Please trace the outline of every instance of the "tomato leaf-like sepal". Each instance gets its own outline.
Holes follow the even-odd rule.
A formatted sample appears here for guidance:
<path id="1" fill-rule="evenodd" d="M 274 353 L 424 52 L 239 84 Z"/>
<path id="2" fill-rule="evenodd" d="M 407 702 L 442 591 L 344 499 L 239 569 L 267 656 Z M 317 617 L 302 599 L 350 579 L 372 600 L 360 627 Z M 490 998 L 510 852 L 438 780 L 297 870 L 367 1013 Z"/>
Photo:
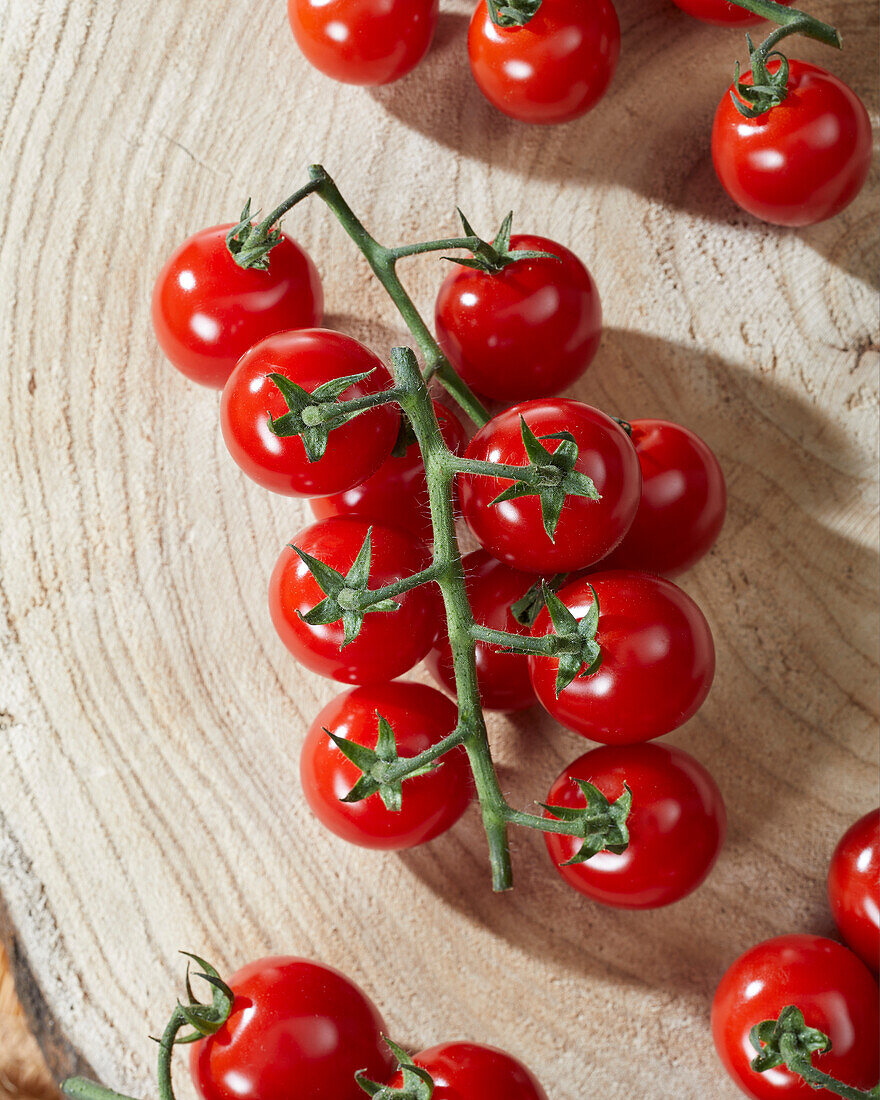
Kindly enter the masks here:
<path id="1" fill-rule="evenodd" d="M 765 1020 L 755 1025 L 750 1032 L 750 1041 L 758 1054 L 750 1063 L 753 1070 L 762 1073 L 782 1065 L 792 1068 L 791 1062 L 811 1062 L 813 1053 L 826 1053 L 833 1047 L 830 1038 L 821 1031 L 806 1024 L 802 1010 L 790 1004 L 782 1010 L 777 1020 Z"/>
<path id="2" fill-rule="evenodd" d="M 576 834 L 583 839 L 583 843 L 576 854 L 561 866 L 582 864 L 603 850 L 619 855 L 626 850 L 629 844 L 629 832 L 627 822 L 632 806 L 632 792 L 625 783 L 623 793 L 613 803 L 594 785 L 582 779 L 574 779 L 587 801 L 585 807 L 566 807 L 539 803 L 544 809 L 560 821 L 580 823 L 583 831 Z"/>
<path id="3" fill-rule="evenodd" d="M 174 1040 L 174 1044 L 188 1044 L 199 1040 L 218 1031 L 229 1017 L 234 999 L 233 992 L 220 976 L 216 969 L 199 956 L 186 952 L 180 952 L 203 969 L 195 976 L 207 982 L 212 987 L 212 1001 L 208 1004 L 200 1002 L 195 996 L 191 981 L 191 962 L 188 960 L 185 983 L 188 1000 L 186 1004 L 178 1001 L 178 1010 L 193 1030 L 183 1035 L 178 1033 Z"/>
<path id="4" fill-rule="evenodd" d="M 359 411 L 346 412 L 345 403 L 339 401 L 343 392 L 370 376 L 371 371 L 333 379 L 319 386 L 311 393 L 280 373 L 270 373 L 268 377 L 280 391 L 288 408 L 288 412 L 277 418 L 268 415 L 268 429 L 278 437 L 300 437 L 309 462 L 318 461 L 325 454 L 331 432 L 355 416 L 359 415 Z"/>
<path id="5" fill-rule="evenodd" d="M 510 500 L 531 496 L 539 496 L 543 526 L 548 537 L 552 542 L 567 497 L 574 496 L 595 500 L 601 499 L 592 479 L 575 468 L 579 453 L 578 445 L 571 433 L 564 431 L 537 438 L 521 415 L 521 435 L 528 462 L 522 469 L 536 472 L 526 479 L 516 481 L 491 501 L 492 506 Z M 541 441 L 550 439 L 562 441 L 555 451 L 550 451 Z"/>
<path id="6" fill-rule="evenodd" d="M 538 259 L 547 259 L 560 260 L 555 254 L 538 250 L 510 249 L 513 215 L 512 211 L 506 216 L 499 230 L 491 244 L 479 237 L 464 214 L 459 207 L 458 212 L 466 236 L 473 238 L 478 242 L 475 246 L 471 257 L 459 257 L 447 256 L 443 259 L 467 268 L 495 275 L 511 264 L 521 260 Z"/>
<path id="7" fill-rule="evenodd" d="M 269 252 L 281 241 L 282 234 L 276 226 L 262 222 L 257 225 L 252 224 L 251 201 L 249 197 L 241 214 L 240 221 L 229 230 L 226 236 L 227 249 L 237 265 L 245 269 L 269 270 Z"/>
<path id="8" fill-rule="evenodd" d="M 362 1090 L 375 1100 L 431 1100 L 434 1092 L 434 1082 L 429 1072 L 415 1065 L 411 1057 L 399 1046 L 386 1037 L 382 1037 L 396 1058 L 402 1077 L 402 1088 L 395 1088 L 375 1082 L 366 1077 L 364 1070 L 355 1074 L 355 1079 Z"/>
<path id="9" fill-rule="evenodd" d="M 339 736 L 327 728 L 323 729 L 343 755 L 361 771 L 362 775 L 345 797 L 340 800 L 345 803 L 355 803 L 378 793 L 385 807 L 391 812 L 400 812 L 402 805 L 402 785 L 404 780 L 427 774 L 439 766 L 433 763 L 416 768 L 399 778 L 389 779 L 389 771 L 400 762 L 394 733 L 389 721 L 377 711 L 378 731 L 376 749 L 371 749 Z"/>
<path id="10" fill-rule="evenodd" d="M 367 598 L 370 592 L 368 585 L 371 559 L 371 547 L 372 527 L 370 527 L 356 558 L 349 571 L 345 576 L 325 563 L 292 544 L 291 546 L 317 582 L 325 597 L 305 614 L 297 612 L 302 621 L 311 626 L 327 625 L 340 621 L 344 624 L 343 648 L 355 640 L 359 634 L 366 614 L 377 612 L 387 613 L 397 611 L 400 605 L 392 598 L 370 602 Z"/>
<path id="11" fill-rule="evenodd" d="M 602 662 L 602 652 L 596 637 L 599 623 L 599 603 L 597 594 L 590 584 L 593 601 L 585 616 L 578 621 L 555 592 L 544 586 L 544 600 L 556 635 L 569 643 L 577 643 L 568 648 L 562 649 L 559 654 L 555 690 L 557 697 L 576 677 L 585 677 L 597 671 Z"/>
<path id="12" fill-rule="evenodd" d="M 542 0 L 487 0 L 487 6 L 493 23 L 501 27 L 513 27 L 524 26 L 534 18 L 540 8 Z"/>

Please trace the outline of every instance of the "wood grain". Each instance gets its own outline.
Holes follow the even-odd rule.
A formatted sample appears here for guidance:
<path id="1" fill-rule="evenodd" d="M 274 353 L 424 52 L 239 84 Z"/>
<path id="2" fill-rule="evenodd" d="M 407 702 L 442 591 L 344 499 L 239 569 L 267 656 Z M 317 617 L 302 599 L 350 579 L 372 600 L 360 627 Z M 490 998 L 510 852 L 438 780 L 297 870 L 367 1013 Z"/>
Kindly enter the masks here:
<path id="1" fill-rule="evenodd" d="M 494 114 L 471 85 L 462 53 L 468 2 L 446 3 L 436 47 L 422 69 L 399 85 L 373 92 L 337 87 L 307 69 L 292 48 L 281 2 L 141 5 L 130 0 L 12 0 L 0 7 L 2 156 L 0 475 L 2 479 L 0 710 L 0 862 L 5 936 L 38 1037 L 56 1074 L 89 1065 L 110 1085 L 149 1095 L 155 1034 L 180 988 L 179 948 L 198 950 L 226 969 L 265 952 L 294 952 L 330 961 L 361 982 L 381 1005 L 397 1040 L 416 1045 L 462 1036 L 507 1046 L 536 1069 L 554 1100 L 590 1097 L 733 1098 L 708 1043 L 707 1000 L 727 962 L 755 940 L 778 932 L 831 929 L 822 886 L 827 857 L 846 824 L 877 801 L 877 407 L 876 186 L 834 222 L 796 233 L 757 225 L 721 196 L 706 155 L 707 130 L 741 36 L 692 23 L 663 0 L 619 0 L 625 48 L 612 93 L 590 117 L 563 129 L 527 130 Z M 668 910 L 636 915 L 597 908 L 569 894 L 547 863 L 540 837 L 515 838 L 516 891 L 492 897 L 480 827 L 474 814 L 429 848 L 399 857 L 355 851 L 323 833 L 303 807 L 295 772 L 303 728 L 335 689 L 295 666 L 274 635 L 265 610 L 265 584 L 277 553 L 306 517 L 305 508 L 249 486 L 222 449 L 214 393 L 192 389 L 163 363 L 151 336 L 147 301 L 163 255 L 191 230 L 234 217 L 249 193 L 264 209 L 303 180 L 306 163 L 321 159 L 380 238 L 398 242 L 453 231 L 456 202 L 486 231 L 512 206 L 521 224 L 570 244 L 590 265 L 603 294 L 607 328 L 601 352 L 576 395 L 619 414 L 669 416 L 696 428 L 719 453 L 730 481 L 730 518 L 718 548 L 685 581 L 712 621 L 720 653 L 717 685 L 699 716 L 672 738 L 712 767 L 729 803 L 730 839 L 717 869 L 702 891 Z M 327 212 L 313 204 L 286 222 L 321 265 L 332 324 L 367 339 L 382 354 L 401 336 L 395 316 Z M 507 790 L 526 805 L 583 745 L 537 712 L 491 722 Z M 848 49 L 837 57 L 808 42 L 798 52 L 832 67 L 875 107 L 876 11 L 870 0 L 815 4 L 815 11 L 842 26 Z M 415 299 L 428 310 L 441 272 L 426 258 L 408 270 Z"/>

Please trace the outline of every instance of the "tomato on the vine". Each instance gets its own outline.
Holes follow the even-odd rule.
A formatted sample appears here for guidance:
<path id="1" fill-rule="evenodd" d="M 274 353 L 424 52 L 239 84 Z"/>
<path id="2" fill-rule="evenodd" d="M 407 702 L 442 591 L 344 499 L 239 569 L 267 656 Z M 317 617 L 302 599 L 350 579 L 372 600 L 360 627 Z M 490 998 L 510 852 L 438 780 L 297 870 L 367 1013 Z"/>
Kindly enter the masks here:
<path id="1" fill-rule="evenodd" d="M 434 1085 L 432 1100 L 547 1100 L 547 1095 L 535 1076 L 520 1062 L 504 1051 L 484 1045 L 468 1042 L 446 1042 L 416 1054 L 412 1061 L 431 1075 Z M 403 1077 L 399 1072 L 391 1081 L 392 1087 L 399 1088 L 403 1086 Z"/>
<path id="2" fill-rule="evenodd" d="M 226 237 L 232 225 L 221 225 L 202 230 L 184 241 L 170 257 L 157 278 L 152 296 L 152 319 L 159 345 L 172 364 L 192 381 L 221 389 L 241 356 L 257 342 L 281 330 L 313 327 L 321 323 L 323 312 L 323 289 L 316 267 L 306 252 L 293 240 L 283 235 L 268 254 L 268 269 L 239 267 L 227 246 Z"/>
<path id="3" fill-rule="evenodd" d="M 880 809 L 869 812 L 854 823 L 842 837 L 833 854 L 828 872 L 828 892 L 833 917 L 843 939 L 876 974 L 880 952 Z"/>
<path id="4" fill-rule="evenodd" d="M 540 236 L 519 234 L 511 237 L 510 250 L 546 252 L 557 258 L 518 259 L 495 273 L 457 265 L 442 284 L 435 305 L 436 330 L 441 347 L 461 377 L 477 391 L 495 400 L 509 402 L 553 395 L 572 385 L 589 366 L 600 343 L 603 316 L 598 291 L 589 271 L 574 253 L 556 242 Z"/>
<path id="5" fill-rule="evenodd" d="M 681 425 L 658 419 L 640 419 L 631 421 L 631 437 L 639 459 L 642 476 L 642 493 L 635 520 L 621 543 L 601 564 L 601 568 L 641 570 L 674 577 L 688 570 L 713 547 L 723 525 L 726 512 L 726 484 L 720 464 L 711 449 L 694 433 Z"/>
<path id="6" fill-rule="evenodd" d="M 578 621 L 583 618 L 598 598 L 599 612 L 596 640 L 602 654 L 597 670 L 578 676 L 556 696 L 557 659 L 541 656 L 529 657 L 532 682 L 540 703 L 562 724 L 585 737 L 605 744 L 626 744 L 650 740 L 673 731 L 694 715 L 707 697 L 715 672 L 715 651 L 710 627 L 696 603 L 672 582 L 654 575 L 630 571 L 610 571 L 590 574 L 562 588 L 557 595 Z M 552 633 L 553 627 L 546 607 L 536 620 L 531 632 L 537 637 Z"/>
<path id="7" fill-rule="evenodd" d="M 418 443 L 413 439 L 402 455 L 392 454 L 372 476 L 347 491 L 329 496 L 310 499 L 311 512 L 319 519 L 342 515 L 349 515 L 403 528 L 429 543 L 434 540 L 424 467 Z M 454 413 L 435 401 L 434 409 L 444 440 L 451 451 L 459 452 L 466 438 L 463 426 Z"/>
<path id="8" fill-rule="evenodd" d="M 727 970 L 715 994 L 712 1009 L 712 1029 L 716 1048 L 725 1068 L 737 1085 L 753 1100 L 775 1100 L 816 1095 L 802 1080 L 783 1065 L 763 1073 L 752 1070 L 749 1062 L 757 1055 L 750 1041 L 750 1029 L 766 1020 L 776 1020 L 785 1007 L 793 1005 L 802 1011 L 806 1025 L 819 1030 L 831 1039 L 832 1049 L 826 1053 L 812 1055 L 816 1068 L 851 1086 L 868 1090 L 878 1081 L 878 987 L 873 977 L 857 955 L 831 940 L 813 935 L 784 935 L 760 943 L 740 956 Z"/>
<path id="9" fill-rule="evenodd" d="M 438 21 L 439 0 L 288 0 L 288 15 L 297 44 L 308 61 L 320 71 L 338 81 L 358 85 L 382 85 L 402 78 L 421 62 L 429 50 Z"/>
<path id="10" fill-rule="evenodd" d="M 372 849 L 405 849 L 430 841 L 449 829 L 462 816 L 472 797 L 471 775 L 464 749 L 456 748 L 443 756 L 437 769 L 402 782 L 400 810 L 388 809 L 377 792 L 352 803 L 342 801 L 362 776 L 360 769 L 346 757 L 325 731 L 370 749 L 378 747 L 380 715 L 391 727 L 399 757 L 413 757 L 430 748 L 458 726 L 458 708 L 436 689 L 422 684 L 397 681 L 353 689 L 332 699 L 317 716 L 303 743 L 300 768 L 303 791 L 312 810 L 327 828 L 349 842 Z"/>
<path id="11" fill-rule="evenodd" d="M 718 107 L 712 130 L 712 157 L 719 180 L 732 199 L 746 211 L 767 222 L 784 226 L 807 226 L 838 215 L 859 193 L 867 177 L 872 154 L 871 122 L 862 101 L 842 80 L 816 65 L 791 58 L 786 100 L 754 118 L 743 118 L 726 92 Z M 782 62 L 774 58 L 766 68 L 774 75 Z M 743 84 L 752 85 L 751 72 L 742 77 Z"/>
<path id="12" fill-rule="evenodd" d="M 480 625 L 520 635 L 528 635 L 530 631 L 513 617 L 511 606 L 525 595 L 535 583 L 534 575 L 518 571 L 498 561 L 484 551 L 478 550 L 463 558 L 468 596 L 475 621 Z M 529 679 L 527 656 L 503 651 L 496 646 L 477 641 L 475 649 L 478 682 L 482 706 L 487 709 L 518 710 L 532 705 L 537 701 Z M 452 693 L 456 693 L 456 679 L 447 631 L 441 629 L 438 639 L 426 660 L 427 666 L 439 683 Z"/>
<path id="13" fill-rule="evenodd" d="M 468 52 L 472 72 L 480 90 L 495 107 L 518 121 L 540 124 L 553 124 L 571 121 L 588 112 L 605 94 L 614 74 L 620 51 L 620 25 L 612 0 L 542 0 L 537 13 L 523 26 L 498 26 L 492 19 L 486 0 L 480 0 L 469 25 Z"/>
<path id="14" fill-rule="evenodd" d="M 294 1096 L 328 1100 L 358 1100 L 364 1095 L 354 1077 L 362 1069 L 373 1079 L 388 1079 L 394 1065 L 383 1039 L 385 1024 L 377 1008 L 354 982 L 330 967 L 296 957 L 269 957 L 253 962 L 236 973 L 228 983 L 234 994 L 231 1014 L 219 1031 L 192 1044 L 190 1059 L 191 1076 L 202 1100 L 290 1100 Z"/>
<path id="15" fill-rule="evenodd" d="M 330 432 L 324 455 L 310 462 L 301 435 L 277 435 L 270 425 L 290 411 L 283 393 L 269 375 L 278 374 L 310 393 L 335 379 L 371 372 L 367 378 L 353 384 L 341 394 L 344 401 L 380 392 L 391 387 L 391 377 L 379 358 L 361 343 L 342 333 L 321 329 L 307 329 L 278 333 L 256 344 L 242 357 L 225 386 L 221 399 L 220 416 L 223 436 L 231 456 L 246 474 L 267 490 L 294 496 L 313 496 L 344 491 L 370 477 L 392 452 L 401 421 L 397 407 L 390 403 L 365 410 Z"/>
<path id="16" fill-rule="evenodd" d="M 390 680 L 408 671 L 425 656 L 436 638 L 441 613 L 436 587 L 428 583 L 397 597 L 398 611 L 367 613 L 357 638 L 344 647 L 344 628 L 341 622 L 312 626 L 300 618 L 321 602 L 325 594 L 296 552 L 289 546 L 282 551 L 269 582 L 269 603 L 272 620 L 282 641 L 299 662 L 314 671 L 342 683 L 361 684 Z M 298 533 L 290 542 L 344 575 L 354 563 L 371 527 L 368 523 L 355 518 L 341 517 L 317 522 Z M 370 588 L 375 589 L 421 571 L 430 564 L 430 556 L 425 545 L 403 530 L 377 525 L 372 526 Z"/>
<path id="17" fill-rule="evenodd" d="M 589 406 L 569 399 L 556 398 L 523 402 L 500 413 L 479 430 L 464 453 L 468 459 L 519 466 L 527 465 L 528 459 L 520 418 L 552 454 L 564 445 L 561 439 L 546 438 L 562 432 L 570 433 L 579 449 L 575 470 L 591 479 L 601 499 L 567 495 L 552 539 L 542 521 L 542 504 L 537 495 L 522 496 L 493 504 L 495 498 L 514 484 L 510 479 L 467 473 L 458 478 L 462 513 L 477 539 L 493 556 L 516 568 L 546 575 L 583 569 L 603 558 L 620 542 L 634 520 L 640 499 L 641 477 L 637 455 L 626 433 L 611 417 Z"/>
<path id="18" fill-rule="evenodd" d="M 587 802 L 575 779 L 591 782 L 612 803 L 622 796 L 627 786 L 632 793 L 632 806 L 628 817 L 629 845 L 620 855 L 606 850 L 581 863 L 564 866 L 578 851 L 584 841 L 561 834 L 544 833 L 547 849 L 564 880 L 582 894 L 605 905 L 631 909 L 657 908 L 678 901 L 698 887 L 709 874 L 723 845 L 726 829 L 726 812 L 723 798 L 712 776 L 697 760 L 679 748 L 653 744 L 604 746 L 584 754 L 562 771 L 549 791 L 547 805 L 580 808 Z"/>
<path id="19" fill-rule="evenodd" d="M 747 27 L 761 22 L 762 18 L 728 0 L 672 0 L 678 7 L 688 14 L 704 22 L 718 26 Z M 789 5 L 793 0 L 778 0 L 782 4 Z"/>

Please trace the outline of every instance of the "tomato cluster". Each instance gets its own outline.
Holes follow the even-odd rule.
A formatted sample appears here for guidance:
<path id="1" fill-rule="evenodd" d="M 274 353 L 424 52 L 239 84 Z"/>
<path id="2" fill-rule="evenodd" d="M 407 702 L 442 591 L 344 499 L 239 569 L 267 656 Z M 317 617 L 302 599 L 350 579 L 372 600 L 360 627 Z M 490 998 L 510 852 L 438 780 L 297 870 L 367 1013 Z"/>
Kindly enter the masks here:
<path id="1" fill-rule="evenodd" d="M 202 1100 L 291 1100 L 296 1097 L 330 1100 L 362 1100 L 367 1093 L 360 1082 L 401 1089 L 415 1066 L 432 1087 L 434 1100 L 548 1100 L 545 1092 L 533 1074 L 514 1057 L 498 1049 L 471 1042 L 445 1042 L 410 1057 L 385 1039 L 386 1028 L 379 1010 L 359 986 L 335 969 L 309 960 L 290 956 L 262 958 L 242 968 L 227 983 L 233 999 L 227 1018 L 216 1031 L 192 1044 L 190 1064 L 192 1080 Z"/>
<path id="2" fill-rule="evenodd" d="M 812 1045 L 814 1068 L 853 1089 L 872 1090 L 880 1076 L 880 1024 L 877 977 L 880 948 L 880 809 L 867 813 L 846 832 L 832 855 L 828 876 L 828 892 L 832 914 L 846 946 L 810 933 L 778 936 L 749 949 L 729 967 L 716 991 L 712 1009 L 712 1031 L 721 1062 L 745 1094 L 756 1100 L 773 1100 L 810 1094 L 800 1075 L 778 1058 L 767 1057 L 767 1048 L 778 1048 L 778 1036 L 764 1021 L 781 1021 L 796 1008 L 793 1029 L 802 1041 L 811 1039 L 810 1028 L 818 1032 Z M 761 1035 L 762 1052 L 750 1037 L 761 1024 L 767 1028 Z M 836 1090 L 822 1090 L 821 1095 L 831 1095 Z"/>
<path id="3" fill-rule="evenodd" d="M 509 234 L 509 222 L 498 238 L 452 272 L 438 291 L 435 313 L 440 344 L 458 375 L 490 399 L 507 403 L 468 442 L 456 414 L 435 401 L 432 409 L 448 454 L 462 456 L 456 484 L 460 513 L 481 547 L 463 561 L 472 621 L 529 650 L 516 653 L 490 639 L 473 644 L 481 705 L 505 711 L 540 705 L 575 733 L 610 746 L 576 759 L 551 790 L 548 823 L 585 804 L 585 783 L 615 802 L 627 790 L 634 798 L 629 849 L 563 867 L 564 878 L 583 893 L 612 905 L 647 907 L 672 902 L 696 887 L 714 863 L 724 837 L 724 802 L 710 777 L 684 752 L 640 745 L 679 727 L 697 712 L 712 683 L 715 657 L 710 627 L 692 599 L 662 574 L 679 574 L 708 553 L 723 523 L 726 501 L 722 469 L 708 446 L 687 428 L 659 420 L 621 422 L 580 401 L 554 396 L 585 373 L 602 335 L 599 292 L 587 268 L 570 250 L 545 237 Z M 281 640 L 301 664 L 352 689 L 332 700 L 317 718 L 302 747 L 301 780 L 310 807 L 331 831 L 351 842 L 374 848 L 404 848 L 431 840 L 457 822 L 474 794 L 464 748 L 443 754 L 442 765 L 402 781 L 393 770 L 456 734 L 460 710 L 434 687 L 397 680 L 424 658 L 442 688 L 457 695 L 456 659 L 435 584 L 404 584 L 431 568 L 433 531 L 422 452 L 394 403 L 383 399 L 394 382 L 377 355 L 349 336 L 313 326 L 321 287 L 304 252 L 286 237 L 279 240 L 263 270 L 248 271 L 248 347 L 242 351 L 237 309 L 238 271 L 221 232 L 209 231 L 201 256 L 214 281 L 195 273 L 199 299 L 192 303 L 177 258 L 161 274 L 155 294 L 159 335 L 165 313 L 183 317 L 171 361 L 186 368 L 184 351 L 199 352 L 192 315 L 214 315 L 221 330 L 211 382 L 226 380 L 220 403 L 221 432 L 232 457 L 247 475 L 267 490 L 308 498 L 317 521 L 296 534 L 281 553 L 269 583 L 270 613 Z M 556 629 L 559 613 L 574 623 L 593 618 L 591 643 L 602 656 L 596 668 L 578 667 L 560 689 L 565 660 L 533 651 Z M 279 310 L 292 285 L 287 255 L 302 256 L 298 303 L 309 305 L 285 324 Z M 560 834 L 547 839 L 554 863 L 568 863 L 578 838 Z M 371 591 L 397 585 L 393 596 L 356 613 Z M 363 778 L 381 759 L 388 783 Z M 555 614 L 547 607 L 541 577 L 552 586 Z M 263 315 L 256 307 L 259 280 L 265 284 Z M 667 808 L 679 806 L 678 824 L 669 828 Z M 223 273 L 231 271 L 231 293 L 222 294 Z"/>

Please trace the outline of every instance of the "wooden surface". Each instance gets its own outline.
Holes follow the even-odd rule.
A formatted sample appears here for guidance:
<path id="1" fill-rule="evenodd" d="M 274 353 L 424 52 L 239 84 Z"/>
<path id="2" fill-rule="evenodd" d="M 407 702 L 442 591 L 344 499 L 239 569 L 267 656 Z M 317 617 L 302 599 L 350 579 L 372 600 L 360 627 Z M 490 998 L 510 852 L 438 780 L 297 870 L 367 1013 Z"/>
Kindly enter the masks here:
<path id="1" fill-rule="evenodd" d="M 150 1096 L 155 1034 L 180 991 L 181 946 L 209 956 L 226 970 L 262 953 L 293 952 L 330 961 L 361 982 L 382 1007 L 395 1037 L 416 1046 L 461 1036 L 503 1045 L 526 1059 L 555 1100 L 641 1096 L 733 1100 L 707 1037 L 708 999 L 724 967 L 742 948 L 777 932 L 831 929 L 822 886 L 827 858 L 844 826 L 876 802 L 877 335 L 875 187 L 834 222 L 798 233 L 758 226 L 720 195 L 706 153 L 708 127 L 742 37 L 693 23 L 663 0 L 619 0 L 625 50 L 611 94 L 591 116 L 564 129 L 528 130 L 493 114 L 470 83 L 463 52 L 468 2 L 446 3 L 435 51 L 412 79 L 377 92 L 337 87 L 306 68 L 293 49 L 281 2 L 143 5 L 132 0 L 13 0 L 0 8 L 2 149 L 0 487 L 3 502 L 0 682 L 0 873 L 4 934 L 35 1031 L 55 1072 L 91 1068 L 109 1084 Z M 476 815 L 426 849 L 402 856 L 361 853 L 322 833 L 303 806 L 295 771 L 303 729 L 335 688 L 296 667 L 274 635 L 265 608 L 266 581 L 277 553 L 304 520 L 306 508 L 248 485 L 225 454 L 216 424 L 216 395 L 189 386 L 163 363 L 152 339 L 147 302 L 162 257 L 191 230 L 234 217 L 249 193 L 265 209 L 303 180 L 306 163 L 320 158 L 380 238 L 398 242 L 453 231 L 456 202 L 487 232 L 514 206 L 521 225 L 564 241 L 585 258 L 602 289 L 607 327 L 602 349 L 576 395 L 622 415 L 666 415 L 699 430 L 721 456 L 731 493 L 729 521 L 718 548 L 685 582 L 713 623 L 719 652 L 717 685 L 699 716 L 671 738 L 710 766 L 728 799 L 731 835 L 714 875 L 699 893 L 667 910 L 635 915 L 598 908 L 569 893 L 547 862 L 539 836 L 515 836 L 516 891 L 493 897 Z M 315 203 L 286 221 L 321 266 L 331 323 L 366 339 L 382 354 L 401 336 L 395 316 L 330 216 Z M 526 805 L 584 745 L 537 712 L 491 722 L 507 790 Z M 848 46 L 841 57 L 808 43 L 797 52 L 831 66 L 876 108 L 873 2 L 813 4 L 840 25 Z M 408 271 L 417 300 L 428 309 L 443 269 L 429 258 Z"/>

